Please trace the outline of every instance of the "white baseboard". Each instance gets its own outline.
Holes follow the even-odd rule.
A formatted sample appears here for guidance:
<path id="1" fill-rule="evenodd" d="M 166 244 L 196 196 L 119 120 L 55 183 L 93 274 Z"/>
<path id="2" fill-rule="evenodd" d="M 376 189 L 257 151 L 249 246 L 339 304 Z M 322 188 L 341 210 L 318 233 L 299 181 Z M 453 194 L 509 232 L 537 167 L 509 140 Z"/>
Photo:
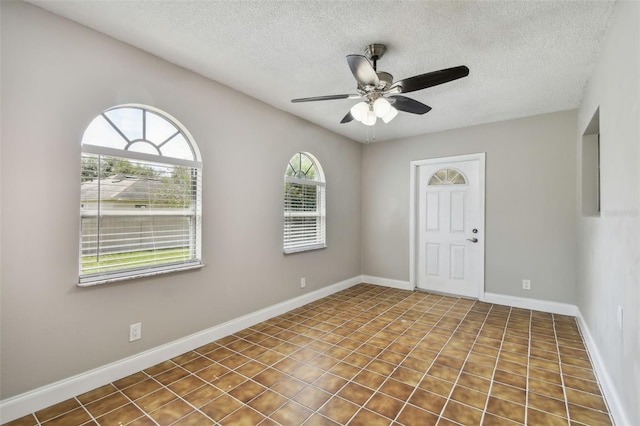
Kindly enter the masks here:
<path id="1" fill-rule="evenodd" d="M 535 310 L 545 312 L 563 315 L 576 316 L 578 310 L 575 305 L 537 299 L 533 299 L 507 295 L 491 293 L 484 293 L 484 297 L 482 301 L 489 303 L 514 307 L 518 308 Z"/>
<path id="2" fill-rule="evenodd" d="M 481 301 L 490 303 L 540 311 L 545 312 L 572 316 L 576 316 L 578 308 L 574 305 L 550 301 L 513 296 L 493 293 L 484 293 L 480 298 Z M 362 282 L 394 288 L 413 291 L 415 288 L 409 281 L 405 281 L 366 275 L 361 275 Z M 456 297 L 454 294 L 450 296 Z"/>
<path id="3" fill-rule="evenodd" d="M 577 316 L 577 307 L 574 305 L 550 301 L 513 296 L 493 293 L 484 293 L 480 298 L 481 301 L 490 303 L 540 311 L 545 312 L 573 316 Z M 367 283 L 405 290 L 416 290 L 409 281 L 405 281 L 366 275 L 361 275 L 361 281 Z"/>
<path id="4" fill-rule="evenodd" d="M 362 282 L 394 288 L 413 291 L 414 287 L 411 285 L 409 281 L 404 281 L 372 276 L 364 275 L 361 276 Z"/>
<path id="5" fill-rule="evenodd" d="M 169 359 L 246 328 L 363 282 L 363 276 L 357 276 L 352 278 L 333 284 L 226 322 L 166 344 L 115 362 L 74 376 L 28 392 L 0 401 L 0 425 L 63 401 L 137 372 Z"/>
<path id="6" fill-rule="evenodd" d="M 614 384 L 609 374 L 605 363 L 601 356 L 595 341 L 579 308 L 576 308 L 577 312 L 576 317 L 593 366 L 596 375 L 605 397 L 606 403 L 616 425 L 631 425 L 629 418 L 624 411 L 624 407 Z"/>

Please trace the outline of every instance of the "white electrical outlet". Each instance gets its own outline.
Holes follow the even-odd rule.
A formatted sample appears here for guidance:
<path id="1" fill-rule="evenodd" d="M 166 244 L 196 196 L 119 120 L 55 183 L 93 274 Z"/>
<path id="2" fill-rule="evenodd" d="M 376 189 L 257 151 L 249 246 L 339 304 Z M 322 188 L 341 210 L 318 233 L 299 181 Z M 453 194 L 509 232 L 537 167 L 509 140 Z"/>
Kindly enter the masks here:
<path id="1" fill-rule="evenodd" d="M 306 286 L 306 277 L 302 277 L 300 280 L 300 288 L 305 288 Z"/>
<path id="2" fill-rule="evenodd" d="M 130 342 L 141 339 L 141 323 L 135 323 L 137 324 L 132 324 L 130 325 L 129 336 L 129 340 Z"/>
<path id="3" fill-rule="evenodd" d="M 522 282 L 522 289 L 526 290 L 530 290 L 531 288 L 531 281 L 527 279 L 523 279 Z"/>
<path id="4" fill-rule="evenodd" d="M 623 328 L 623 310 L 622 306 L 618 306 L 617 309 L 617 319 L 619 330 L 622 330 Z"/>

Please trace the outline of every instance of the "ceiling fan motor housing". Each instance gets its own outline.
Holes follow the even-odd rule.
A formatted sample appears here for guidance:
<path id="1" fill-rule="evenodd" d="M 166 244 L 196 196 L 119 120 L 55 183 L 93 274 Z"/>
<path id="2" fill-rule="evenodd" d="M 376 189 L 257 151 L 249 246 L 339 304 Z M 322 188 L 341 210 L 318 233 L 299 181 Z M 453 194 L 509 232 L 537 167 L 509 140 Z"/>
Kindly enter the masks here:
<path id="1" fill-rule="evenodd" d="M 384 72 L 376 72 L 380 81 L 380 83 L 378 87 L 379 90 L 384 90 L 390 86 L 392 86 L 391 85 L 393 81 L 393 77 L 390 73 Z"/>
<path id="2" fill-rule="evenodd" d="M 366 47 L 364 52 L 366 57 L 370 60 L 375 61 L 379 60 L 383 56 L 387 49 L 386 45 L 382 44 L 371 44 Z"/>

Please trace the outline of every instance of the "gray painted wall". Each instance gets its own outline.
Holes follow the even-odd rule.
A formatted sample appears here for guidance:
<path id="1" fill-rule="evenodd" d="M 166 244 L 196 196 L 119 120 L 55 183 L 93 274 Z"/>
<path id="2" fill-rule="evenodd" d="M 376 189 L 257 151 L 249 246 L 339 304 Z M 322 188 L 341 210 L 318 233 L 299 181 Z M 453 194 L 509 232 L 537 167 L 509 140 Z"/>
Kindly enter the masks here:
<path id="1" fill-rule="evenodd" d="M 600 115 L 601 208 L 600 217 L 578 217 L 579 263 L 578 306 L 589 328 L 622 402 L 630 425 L 640 425 L 640 314 L 640 196 L 638 192 L 640 187 L 640 2 L 618 2 L 601 53 L 598 64 L 587 87 L 578 116 L 578 151 L 582 144 L 582 135 L 598 107 Z M 617 322 L 617 306 L 623 307 L 623 329 L 619 330 Z M 578 159 L 583 158 L 579 150 Z M 578 186 L 582 179 L 578 175 Z"/>
<path id="2" fill-rule="evenodd" d="M 362 240 L 363 274 L 405 281 L 409 281 L 409 161 L 481 152 L 486 152 L 486 247 L 485 291 L 495 293 L 569 303 L 575 303 L 576 258 L 575 251 L 575 212 L 576 200 L 575 185 L 576 163 L 575 141 L 576 111 L 561 112 L 441 132 L 383 143 L 366 145 L 363 152 Z M 522 290 L 522 279 L 531 279 L 531 291 Z"/>
<path id="3" fill-rule="evenodd" d="M 104 36 L 23 3 L 1 2 L 2 97 L 0 225 L 1 399 L 107 364 L 300 294 L 299 277 L 307 276 L 307 292 L 359 274 L 409 280 L 409 160 L 479 152 L 487 152 L 486 291 L 579 304 L 633 424 L 639 424 L 640 365 L 639 216 L 620 212 L 639 211 L 640 117 L 639 50 L 640 4 L 619 2 L 600 60 L 578 113 L 568 111 L 414 137 L 364 147 L 276 110 L 239 93 Z M 95 115 L 112 105 L 136 101 L 159 107 L 178 118 L 195 136 L 205 160 L 204 193 L 204 260 L 208 267 L 199 271 L 84 289 L 77 288 L 79 169 L 80 141 L 83 129 Z M 318 156 L 328 177 L 328 249 L 289 256 L 281 255 L 282 174 L 288 157 L 301 149 Z M 601 218 L 581 218 L 579 208 L 580 137 L 598 105 L 601 113 L 603 182 Z M 128 324 L 143 322 L 143 340 L 127 343 Z M 615 312 L 618 305 L 624 306 L 624 332 L 617 331 Z M 533 290 L 521 291 L 521 278 L 532 279 Z"/>
<path id="4" fill-rule="evenodd" d="M 361 145 L 305 122 L 216 83 L 105 36 L 21 2 L 1 2 L 2 69 L 2 178 L 1 369 L 3 399 L 126 357 L 319 288 L 360 275 L 360 207 Z M 197 141 L 204 161 L 203 258 L 206 267 L 202 270 L 89 288 L 77 288 L 80 186 L 80 143 L 83 131 L 92 118 L 107 108 L 122 103 L 142 103 L 158 107 L 182 121 Z M 297 151 L 310 151 L 321 161 L 327 180 L 328 249 L 286 256 L 282 254 L 283 177 L 288 159 Z M 128 325 L 142 321 L 143 340 L 128 343 Z M 305 290 L 299 288 L 301 276 L 308 278 Z"/>

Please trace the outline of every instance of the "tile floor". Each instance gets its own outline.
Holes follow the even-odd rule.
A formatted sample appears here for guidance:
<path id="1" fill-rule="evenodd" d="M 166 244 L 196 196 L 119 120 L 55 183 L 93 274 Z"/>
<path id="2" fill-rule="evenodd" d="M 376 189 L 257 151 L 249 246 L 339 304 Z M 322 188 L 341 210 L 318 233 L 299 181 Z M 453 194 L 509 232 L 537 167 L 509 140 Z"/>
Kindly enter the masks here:
<path id="1" fill-rule="evenodd" d="M 441 425 L 606 425 L 612 422 L 574 318 L 438 295 L 361 284 L 249 328 L 122 379 L 17 420 L 8 425 L 256 425 Z"/>

